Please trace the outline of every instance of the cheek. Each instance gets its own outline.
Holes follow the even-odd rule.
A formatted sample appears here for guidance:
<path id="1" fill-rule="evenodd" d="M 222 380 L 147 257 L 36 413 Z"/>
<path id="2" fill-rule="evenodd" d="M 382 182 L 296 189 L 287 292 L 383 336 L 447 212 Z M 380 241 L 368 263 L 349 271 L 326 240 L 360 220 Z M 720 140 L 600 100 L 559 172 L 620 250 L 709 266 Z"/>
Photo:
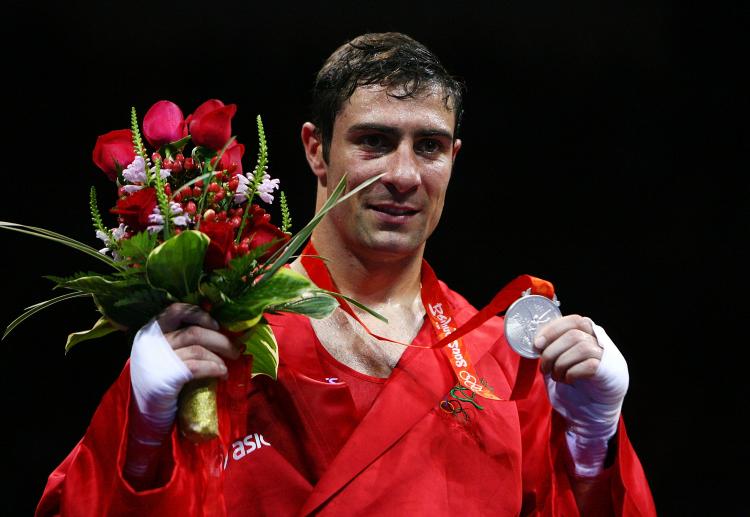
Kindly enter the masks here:
<path id="1" fill-rule="evenodd" d="M 364 160 L 358 157 L 356 151 L 352 151 L 352 153 L 343 155 L 337 166 L 338 173 L 337 175 L 339 179 L 346 173 L 347 192 L 355 188 L 361 183 L 374 176 L 383 172 L 386 168 L 381 160 Z M 334 184 L 331 188 L 335 188 Z"/>
<path id="2" fill-rule="evenodd" d="M 430 171 L 424 180 L 424 186 L 429 197 L 435 206 L 441 208 L 444 202 L 450 178 L 450 170 L 441 169 L 439 170 Z"/>

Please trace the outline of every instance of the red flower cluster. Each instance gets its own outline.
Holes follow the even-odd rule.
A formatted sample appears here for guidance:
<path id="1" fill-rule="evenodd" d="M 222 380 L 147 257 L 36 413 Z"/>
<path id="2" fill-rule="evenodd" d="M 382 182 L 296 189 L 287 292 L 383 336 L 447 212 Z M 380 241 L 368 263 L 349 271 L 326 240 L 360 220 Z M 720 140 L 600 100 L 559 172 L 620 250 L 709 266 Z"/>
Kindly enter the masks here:
<path id="1" fill-rule="evenodd" d="M 142 124 L 142 135 L 154 150 L 149 164 L 135 149 L 132 129 L 114 130 L 98 138 L 93 153 L 93 161 L 110 179 L 117 182 L 119 199 L 111 212 L 117 214 L 125 238 L 146 230 L 160 232 L 165 219 L 159 210 L 156 182 L 149 178 L 157 173 L 153 164 L 160 162 L 164 192 L 170 199 L 175 234 L 185 229 L 198 229 L 211 239 L 204 265 L 209 270 L 226 266 L 230 260 L 262 245 L 273 243 L 262 259 L 268 257 L 289 240 L 289 235 L 270 222 L 270 214 L 247 198 L 249 185 L 254 182 L 256 172 L 244 175 L 241 161 L 246 147 L 234 141 L 219 155 L 231 137 L 231 122 L 237 106 L 213 99 L 205 102 L 186 118 L 178 105 L 166 100 L 158 101 L 147 111 Z M 186 151 L 191 142 L 194 149 Z"/>
<path id="2" fill-rule="evenodd" d="M 249 218 L 252 222 L 243 229 L 239 243 L 235 242 L 235 236 L 241 222 L 241 218 L 244 212 L 242 207 L 230 211 L 231 219 L 227 220 L 226 211 L 218 215 L 208 210 L 200 226 L 200 230 L 211 238 L 206 256 L 205 265 L 208 270 L 225 267 L 232 258 L 246 254 L 251 250 L 259 246 L 276 241 L 274 245 L 262 256 L 261 260 L 267 258 L 288 240 L 290 237 L 270 222 L 270 214 L 256 204 L 252 204 Z"/>

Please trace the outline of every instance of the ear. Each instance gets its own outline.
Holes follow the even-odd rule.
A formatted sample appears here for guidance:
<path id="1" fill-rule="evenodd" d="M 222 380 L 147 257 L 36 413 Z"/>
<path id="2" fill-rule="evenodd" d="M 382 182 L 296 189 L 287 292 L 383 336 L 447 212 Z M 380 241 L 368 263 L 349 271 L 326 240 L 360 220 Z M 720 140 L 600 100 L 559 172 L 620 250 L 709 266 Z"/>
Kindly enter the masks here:
<path id="1" fill-rule="evenodd" d="M 323 147 L 321 135 L 315 125 L 310 122 L 307 122 L 302 125 L 301 137 L 307 160 L 310 166 L 312 171 L 318 179 L 322 187 L 326 187 L 327 179 L 327 165 L 323 157 Z"/>
<path id="2" fill-rule="evenodd" d="M 459 139 L 455 139 L 454 143 L 453 144 L 452 157 L 452 161 L 455 163 L 456 158 L 458 153 L 461 148 L 463 142 Z"/>

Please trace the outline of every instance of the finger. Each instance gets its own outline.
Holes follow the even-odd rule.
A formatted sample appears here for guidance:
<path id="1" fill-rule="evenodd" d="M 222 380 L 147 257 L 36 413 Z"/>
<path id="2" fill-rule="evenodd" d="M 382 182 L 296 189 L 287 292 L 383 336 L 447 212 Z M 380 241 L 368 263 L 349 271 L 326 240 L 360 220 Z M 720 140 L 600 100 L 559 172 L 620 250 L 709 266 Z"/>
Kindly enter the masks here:
<path id="1" fill-rule="evenodd" d="M 592 357 L 596 356 L 601 357 L 601 349 L 594 337 L 579 329 L 574 328 L 567 331 L 546 346 L 541 354 L 541 369 L 543 373 L 548 373 L 552 371 L 554 366 L 562 354 L 575 347 L 579 347 L 584 354 Z"/>
<path id="2" fill-rule="evenodd" d="M 579 363 L 575 364 L 568 369 L 565 375 L 564 382 L 571 384 L 577 380 L 582 379 L 589 379 L 595 375 L 599 367 L 601 361 L 596 359 L 591 358 Z"/>
<path id="3" fill-rule="evenodd" d="M 535 337 L 534 346 L 539 353 L 544 350 L 546 346 L 553 342 L 569 330 L 577 329 L 593 336 L 593 326 L 590 319 L 576 314 L 572 314 L 554 320 L 539 328 Z"/>
<path id="4" fill-rule="evenodd" d="M 184 303 L 174 303 L 165 309 L 158 317 L 158 321 L 163 333 L 168 333 L 186 325 L 198 325 L 202 327 L 217 330 L 221 327 L 208 313 L 197 306 Z"/>
<path id="5" fill-rule="evenodd" d="M 225 363 L 218 355 L 203 347 L 197 345 L 193 345 L 175 350 L 176 355 L 180 358 L 193 375 L 194 379 L 213 377 L 225 377 L 228 371 Z"/>
<path id="6" fill-rule="evenodd" d="M 586 340 L 578 342 L 558 356 L 551 368 L 551 375 L 554 380 L 564 382 L 569 382 L 581 378 L 590 378 L 595 374 L 599 366 L 601 357 L 601 349 L 596 345 L 591 343 Z"/>
<path id="7" fill-rule="evenodd" d="M 197 326 L 191 326 L 178 329 L 165 335 L 165 337 L 174 350 L 197 345 L 228 359 L 237 359 L 241 354 L 241 348 L 222 333 L 212 330 Z"/>

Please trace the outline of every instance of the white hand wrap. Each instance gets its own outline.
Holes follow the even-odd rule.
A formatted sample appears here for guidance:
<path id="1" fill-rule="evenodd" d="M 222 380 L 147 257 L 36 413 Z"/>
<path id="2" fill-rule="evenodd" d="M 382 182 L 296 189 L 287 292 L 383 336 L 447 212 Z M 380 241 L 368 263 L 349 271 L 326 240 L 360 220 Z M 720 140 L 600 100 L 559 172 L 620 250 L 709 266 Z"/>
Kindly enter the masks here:
<path id="1" fill-rule="evenodd" d="M 130 368 L 131 383 L 136 406 L 141 418 L 135 418 L 130 427 L 131 437 L 146 445 L 158 445 L 170 431 L 176 415 L 178 396 L 183 386 L 193 378 L 192 373 L 169 345 L 157 321 L 153 320 L 141 328 L 135 337 L 131 353 Z"/>
<path id="2" fill-rule="evenodd" d="M 626 360 L 602 328 L 592 323 L 594 333 L 603 352 L 600 364 L 594 376 L 589 379 L 579 380 L 570 385 L 554 381 L 549 374 L 544 376 L 550 401 L 555 410 L 565 418 L 568 424 L 566 440 L 574 462 L 575 475 L 582 477 L 593 477 L 601 473 L 607 452 L 609 439 L 616 433 L 623 401 L 628 387 L 629 377 Z"/>

